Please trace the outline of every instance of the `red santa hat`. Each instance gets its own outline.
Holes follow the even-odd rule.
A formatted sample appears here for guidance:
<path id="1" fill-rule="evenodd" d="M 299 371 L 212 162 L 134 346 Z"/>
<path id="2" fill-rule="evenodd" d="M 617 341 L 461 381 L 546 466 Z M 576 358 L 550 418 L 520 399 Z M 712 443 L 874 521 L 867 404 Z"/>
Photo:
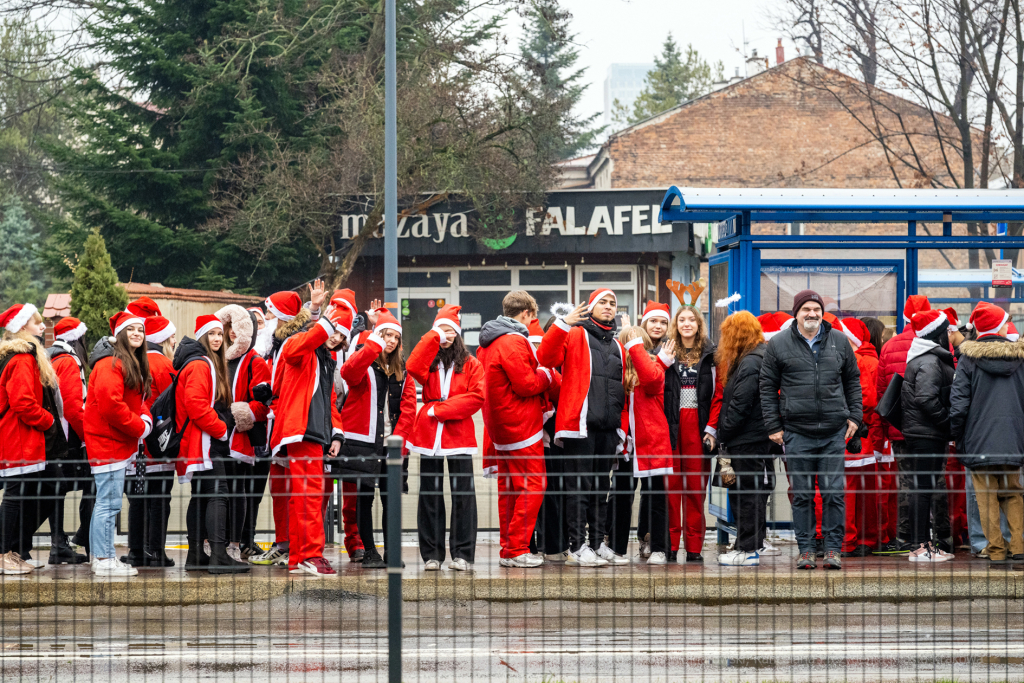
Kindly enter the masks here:
<path id="1" fill-rule="evenodd" d="M 195 323 L 195 337 L 197 340 L 214 330 L 223 330 L 223 324 L 216 315 L 211 314 L 209 315 L 202 315 L 197 317 Z"/>
<path id="2" fill-rule="evenodd" d="M 286 291 L 273 294 L 265 300 L 265 305 L 269 313 L 273 314 L 275 317 L 283 322 L 287 322 L 293 320 L 298 314 L 302 307 L 302 303 L 301 299 L 297 293 L 290 291 Z"/>
<path id="3" fill-rule="evenodd" d="M 73 317 L 66 317 L 57 322 L 54 327 L 54 338 L 61 341 L 72 342 L 81 338 L 87 331 L 87 326 L 77 318 Z"/>
<path id="4" fill-rule="evenodd" d="M 592 312 L 598 301 L 603 297 L 610 294 L 617 305 L 617 299 L 613 290 L 605 288 L 598 289 L 590 294 L 588 310 Z"/>
<path id="5" fill-rule="evenodd" d="M 904 321 L 911 322 L 914 315 L 919 312 L 931 310 L 930 303 L 926 295 L 912 295 L 908 297 L 904 307 L 903 314 Z"/>
<path id="6" fill-rule="evenodd" d="M 763 334 L 766 341 L 770 339 L 781 331 L 781 325 L 773 313 L 766 313 L 756 317 L 761 326 Z"/>
<path id="7" fill-rule="evenodd" d="M 330 303 L 337 307 L 344 306 L 351 310 L 353 316 L 358 314 L 354 290 L 348 289 L 339 289 L 334 292 Z"/>
<path id="8" fill-rule="evenodd" d="M 117 336 L 121 331 L 134 324 L 145 326 L 145 318 L 136 313 L 128 311 L 122 311 L 117 313 L 109 319 L 110 328 L 113 336 Z"/>
<path id="9" fill-rule="evenodd" d="M 330 316 L 330 321 L 334 326 L 336 331 L 343 332 L 346 337 L 350 336 L 352 324 L 354 318 L 354 314 L 349 308 L 342 306 L 336 306 L 333 310 Z"/>
<path id="10" fill-rule="evenodd" d="M 256 315 L 259 319 L 265 321 L 266 320 L 265 315 L 262 309 L 258 307 L 252 307 L 245 309 L 248 311 Z"/>
<path id="11" fill-rule="evenodd" d="M 658 317 L 662 318 L 667 322 L 671 320 L 670 310 L 668 304 L 653 302 L 648 302 L 645 308 L 641 319 L 641 323 L 645 323 L 648 319 Z"/>
<path id="12" fill-rule="evenodd" d="M 835 329 L 839 331 L 846 332 L 845 328 L 839 318 L 830 312 L 823 312 L 823 320 L 827 322 Z"/>
<path id="13" fill-rule="evenodd" d="M 384 330 L 394 330 L 401 336 L 402 330 L 401 323 L 386 309 L 378 309 L 379 313 L 378 319 L 373 331 L 379 337 Z"/>
<path id="14" fill-rule="evenodd" d="M 1018 341 L 1019 337 L 1019 334 L 1014 324 L 1013 324 L 1011 320 L 1008 324 L 1008 331 L 1007 338 L 1011 341 Z"/>
<path id="15" fill-rule="evenodd" d="M 129 303 L 126 308 L 127 311 L 137 316 L 145 318 L 152 316 L 158 316 L 162 315 L 159 306 L 150 298 L 146 296 L 142 296 L 136 300 Z"/>
<path id="16" fill-rule="evenodd" d="M 1003 326 L 1009 319 L 1009 314 L 1001 308 L 989 302 L 979 302 L 970 316 L 970 322 L 977 331 L 977 336 L 979 339 L 986 336 L 995 336 Z"/>
<path id="17" fill-rule="evenodd" d="M 863 343 L 870 341 L 870 333 L 866 325 L 861 320 L 851 317 L 842 320 L 844 330 L 851 344 L 855 349 L 860 348 Z"/>
<path id="18" fill-rule="evenodd" d="M 948 325 L 948 320 L 944 312 L 937 310 L 926 310 L 915 314 L 912 319 L 911 324 L 917 337 L 928 337 L 935 334 Z"/>
<path id="19" fill-rule="evenodd" d="M 155 344 L 161 344 L 167 340 L 176 333 L 176 328 L 169 320 L 161 316 L 153 316 L 146 319 L 145 324 L 146 341 Z"/>
<path id="20" fill-rule="evenodd" d="M 460 316 L 461 306 L 449 304 L 442 307 L 436 316 L 433 325 L 433 329 L 438 329 L 439 325 L 444 324 L 453 327 L 457 334 L 461 335 L 462 331 L 460 323 Z"/>
<path id="21" fill-rule="evenodd" d="M 956 310 L 951 307 L 944 309 L 942 309 L 948 320 L 950 328 L 954 330 L 958 330 L 966 325 L 960 322 Z"/>
<path id="22" fill-rule="evenodd" d="M 534 318 L 527 324 L 529 334 L 528 339 L 530 343 L 539 344 L 542 342 L 544 334 L 543 329 L 540 324 L 538 319 Z"/>
<path id="23" fill-rule="evenodd" d="M 33 316 L 38 313 L 38 309 L 31 303 L 24 304 L 16 304 L 7 309 L 0 317 L 0 323 L 5 329 L 13 334 L 18 332 L 25 327 Z"/>

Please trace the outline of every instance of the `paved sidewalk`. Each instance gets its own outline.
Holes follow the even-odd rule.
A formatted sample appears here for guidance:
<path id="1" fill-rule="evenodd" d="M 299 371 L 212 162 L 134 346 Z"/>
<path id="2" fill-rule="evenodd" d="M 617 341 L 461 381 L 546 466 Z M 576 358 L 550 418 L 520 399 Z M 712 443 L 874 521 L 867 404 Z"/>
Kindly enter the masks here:
<path id="1" fill-rule="evenodd" d="M 762 558 L 761 567 L 734 568 L 717 566 L 710 544 L 705 550 L 706 564 L 650 566 L 642 562 L 615 567 L 577 568 L 551 563 L 536 569 L 509 569 L 498 566 L 497 546 L 484 544 L 479 547 L 473 571 L 464 574 L 447 569 L 427 573 L 415 547 L 404 546 L 403 600 L 410 602 L 441 600 L 512 602 L 528 601 L 659 602 L 702 604 L 780 604 L 876 601 L 928 601 L 970 599 L 1024 599 L 1024 573 L 990 567 L 988 562 L 963 553 L 951 562 L 934 565 L 912 564 L 904 557 L 845 558 L 843 571 L 799 571 L 795 569 L 795 545 L 785 544 L 782 555 Z M 169 569 L 144 569 L 133 579 L 95 578 L 86 565 L 47 567 L 25 577 L 0 575 L 0 608 L 22 608 L 49 605 L 168 605 L 229 603 L 265 600 L 291 593 L 329 589 L 380 597 L 387 595 L 387 571 L 365 570 L 349 561 L 341 548 L 328 548 L 327 557 L 340 572 L 334 579 L 289 574 L 284 568 L 254 567 L 248 575 L 211 576 L 205 572 L 186 572 L 180 568 L 185 550 L 167 550 L 180 566 Z"/>

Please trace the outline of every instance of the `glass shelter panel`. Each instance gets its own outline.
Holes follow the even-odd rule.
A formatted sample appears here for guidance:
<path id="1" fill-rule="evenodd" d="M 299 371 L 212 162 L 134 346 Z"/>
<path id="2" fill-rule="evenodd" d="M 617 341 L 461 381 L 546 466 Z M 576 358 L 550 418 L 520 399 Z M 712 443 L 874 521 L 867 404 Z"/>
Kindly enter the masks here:
<path id="1" fill-rule="evenodd" d="M 811 289 L 822 295 L 826 310 L 840 318 L 851 317 L 876 317 L 888 327 L 895 328 L 900 286 L 898 268 L 892 265 L 810 264 L 791 265 L 762 262 L 760 281 L 761 312 L 785 311 L 791 313 L 795 295 L 804 289 Z"/>

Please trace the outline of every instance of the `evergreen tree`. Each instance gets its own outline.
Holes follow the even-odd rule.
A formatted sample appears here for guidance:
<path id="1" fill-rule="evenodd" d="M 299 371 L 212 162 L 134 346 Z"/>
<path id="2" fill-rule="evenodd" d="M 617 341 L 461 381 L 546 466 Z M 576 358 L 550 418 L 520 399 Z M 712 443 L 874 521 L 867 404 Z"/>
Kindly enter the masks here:
<path id="1" fill-rule="evenodd" d="M 117 274 L 111 263 L 111 259 L 99 229 L 95 227 L 86 240 L 83 254 L 74 270 L 74 281 L 72 287 L 71 314 L 85 323 L 88 328 L 87 339 L 88 349 L 103 336 L 110 333 L 109 318 L 119 311 L 124 310 L 128 303 L 128 297 L 125 289 L 118 284 Z"/>
<path id="2" fill-rule="evenodd" d="M 583 118 L 576 117 L 572 111 L 578 104 L 589 85 L 583 82 L 586 68 L 574 69 L 578 56 L 578 50 L 573 46 L 577 35 L 570 33 L 571 14 L 560 7 L 559 0 L 538 0 L 530 5 L 526 13 L 527 23 L 525 35 L 519 46 L 525 67 L 535 82 L 537 95 L 548 100 L 561 100 L 568 109 L 563 115 L 568 118 L 567 137 L 547 141 L 557 159 L 571 158 L 583 151 L 596 145 L 597 137 L 604 132 L 604 127 L 592 129 L 599 113 Z"/>
<path id="3" fill-rule="evenodd" d="M 630 109 L 629 103 L 622 103 L 616 100 L 614 104 L 614 118 L 619 125 L 631 125 L 656 115 L 666 110 L 710 92 L 714 82 L 724 80 L 724 66 L 720 61 L 713 67 L 706 62 L 691 45 L 687 45 L 685 59 L 670 32 L 663 45 L 661 55 L 655 57 L 655 68 L 648 72 L 643 89 Z"/>
<path id="4" fill-rule="evenodd" d="M 42 304 L 48 283 L 45 276 L 43 266 L 38 254 L 39 242 L 36 232 L 19 199 L 12 197 L 0 209 L 0 294 L 3 298 L 5 308 L 14 303 L 32 303 L 38 306 Z"/>

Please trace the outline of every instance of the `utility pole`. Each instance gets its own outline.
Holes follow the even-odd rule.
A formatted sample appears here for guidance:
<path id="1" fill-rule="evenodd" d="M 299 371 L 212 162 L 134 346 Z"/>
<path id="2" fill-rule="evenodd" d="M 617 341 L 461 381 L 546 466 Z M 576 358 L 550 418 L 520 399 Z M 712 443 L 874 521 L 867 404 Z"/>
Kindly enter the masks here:
<path id="1" fill-rule="evenodd" d="M 397 141 L 396 48 L 396 15 L 395 0 L 385 0 L 385 26 L 386 40 L 385 73 L 385 129 L 384 236 L 384 283 L 385 289 L 384 304 L 399 321 L 401 309 L 398 305 L 397 204 Z"/>

